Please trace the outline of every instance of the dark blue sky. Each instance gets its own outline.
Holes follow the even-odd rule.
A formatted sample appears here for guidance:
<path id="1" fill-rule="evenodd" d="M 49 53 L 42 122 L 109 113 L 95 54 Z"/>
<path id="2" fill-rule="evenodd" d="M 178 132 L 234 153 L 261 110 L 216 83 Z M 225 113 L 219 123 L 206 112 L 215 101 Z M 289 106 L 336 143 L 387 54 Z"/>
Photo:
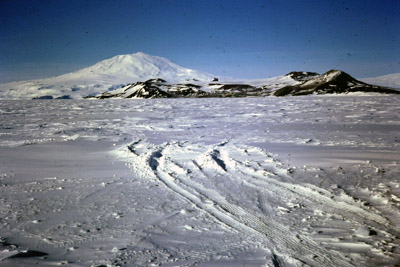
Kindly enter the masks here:
<path id="1" fill-rule="evenodd" d="M 343 70 L 356 77 L 369 77 L 400 72 L 400 2 L 396 0 L 359 1 L 265 0 L 220 1 L 184 0 L 141 1 L 93 0 L 0 0 L 0 82 L 46 77 L 73 71 L 119 54 L 131 54 L 139 51 L 149 54 L 165 57 L 183 66 L 215 74 L 243 78 L 256 78 L 276 76 L 295 70 L 317 71 L 321 73 L 333 68 Z"/>

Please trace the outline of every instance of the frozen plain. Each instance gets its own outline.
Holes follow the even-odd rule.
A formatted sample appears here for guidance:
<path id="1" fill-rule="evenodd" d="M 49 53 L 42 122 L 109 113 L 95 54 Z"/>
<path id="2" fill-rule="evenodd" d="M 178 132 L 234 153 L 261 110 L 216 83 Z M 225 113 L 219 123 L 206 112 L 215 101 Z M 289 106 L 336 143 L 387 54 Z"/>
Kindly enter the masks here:
<path id="1" fill-rule="evenodd" d="M 400 263 L 400 119 L 398 95 L 362 95 L 316 96 L 275 98 L 111 100 L 0 101 L 0 266 L 52 266 L 56 265 L 81 266 L 283 266 L 395 266 Z M 38 251 L 49 255 L 35 258 L 33 251 Z"/>

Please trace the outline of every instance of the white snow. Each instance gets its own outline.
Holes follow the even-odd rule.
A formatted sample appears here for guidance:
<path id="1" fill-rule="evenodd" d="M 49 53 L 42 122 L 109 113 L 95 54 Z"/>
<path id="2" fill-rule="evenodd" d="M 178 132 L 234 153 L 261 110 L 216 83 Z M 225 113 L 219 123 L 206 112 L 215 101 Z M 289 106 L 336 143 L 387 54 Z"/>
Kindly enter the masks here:
<path id="1" fill-rule="evenodd" d="M 396 73 L 392 74 L 389 74 L 387 75 L 370 78 L 365 78 L 359 79 L 362 81 L 370 84 L 383 86 L 393 88 L 400 88 L 400 73 Z"/>
<path id="2" fill-rule="evenodd" d="M 273 98 L 195 99 L 121 99 L 97 101 L 0 101 L 0 266 L 50 266 L 67 264 L 74 266 L 296 266 L 395 266 L 400 256 L 400 177 L 400 115 L 397 111 L 400 99 L 396 96 L 378 95 L 311 96 L 301 97 Z M 49 254 L 35 257 L 33 251 Z"/>

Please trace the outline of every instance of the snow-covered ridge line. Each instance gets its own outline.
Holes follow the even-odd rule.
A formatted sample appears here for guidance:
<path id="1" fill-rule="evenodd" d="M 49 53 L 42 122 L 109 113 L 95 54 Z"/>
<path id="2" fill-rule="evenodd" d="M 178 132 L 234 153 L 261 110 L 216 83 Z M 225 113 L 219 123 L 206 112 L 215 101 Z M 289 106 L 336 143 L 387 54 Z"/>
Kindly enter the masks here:
<path id="1" fill-rule="evenodd" d="M 367 83 L 371 84 L 376 85 L 387 87 L 396 88 L 400 89 L 400 73 L 392 73 L 394 74 L 390 74 L 376 77 L 366 78 L 361 78 L 360 80 Z"/>
<path id="2" fill-rule="evenodd" d="M 306 87 L 311 90 L 305 93 L 338 93 L 359 91 L 366 92 L 396 93 L 398 91 L 376 86 L 366 86 L 370 89 L 366 90 L 365 83 L 350 77 L 348 83 L 340 90 L 319 90 L 322 88 L 313 88 L 325 83 L 330 83 L 331 88 L 336 81 L 336 76 L 344 76 L 344 72 L 333 70 L 321 75 L 314 72 L 294 71 L 285 75 L 264 79 L 257 79 L 249 80 L 218 77 L 214 75 L 183 67 L 165 58 L 152 56 L 139 52 L 135 54 L 120 55 L 99 62 L 93 65 L 71 73 L 44 79 L 0 84 L 0 99 L 80 99 L 90 96 L 100 98 L 108 98 L 112 97 L 123 98 L 187 97 L 236 97 L 276 95 L 275 91 L 286 88 L 277 95 L 281 95 L 290 86 Z M 141 92 L 121 93 L 120 89 L 129 85 L 129 92 L 136 83 L 148 84 L 146 89 L 142 85 Z M 157 83 L 149 84 L 148 80 L 163 80 L 164 84 Z"/>
<path id="3" fill-rule="evenodd" d="M 188 83 L 172 84 L 160 79 L 152 79 L 145 82 L 138 82 L 119 89 L 108 92 L 92 97 L 101 99 L 106 98 L 166 98 L 189 97 L 261 97 L 273 95 L 277 96 L 319 94 L 334 94 L 359 92 L 368 93 L 377 93 L 400 94 L 399 90 L 370 85 L 355 79 L 343 71 L 337 70 L 332 70 L 321 75 L 316 73 L 302 72 L 292 72 L 284 76 L 279 77 L 270 80 L 258 81 L 254 83 L 250 80 L 246 83 L 218 82 L 216 79 L 212 82 L 206 83 Z"/>

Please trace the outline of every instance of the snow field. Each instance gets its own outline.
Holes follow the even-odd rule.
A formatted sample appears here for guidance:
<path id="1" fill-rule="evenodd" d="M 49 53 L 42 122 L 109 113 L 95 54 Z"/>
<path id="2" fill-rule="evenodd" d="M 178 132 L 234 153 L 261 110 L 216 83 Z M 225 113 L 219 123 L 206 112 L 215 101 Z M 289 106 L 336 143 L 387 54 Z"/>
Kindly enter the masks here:
<path id="1" fill-rule="evenodd" d="M 1 124 L 0 133 L 0 234 L 1 240 L 0 266 L 39 264 L 45 266 L 67 264 L 73 266 L 121 265 L 134 266 L 303 266 L 395 266 L 400 259 L 399 237 L 400 215 L 399 145 L 400 119 L 397 110 L 399 98 L 394 96 L 309 96 L 281 98 L 118 100 L 84 101 L 0 101 Z M 10 257 L 26 250 L 44 252 L 48 256 Z"/>

